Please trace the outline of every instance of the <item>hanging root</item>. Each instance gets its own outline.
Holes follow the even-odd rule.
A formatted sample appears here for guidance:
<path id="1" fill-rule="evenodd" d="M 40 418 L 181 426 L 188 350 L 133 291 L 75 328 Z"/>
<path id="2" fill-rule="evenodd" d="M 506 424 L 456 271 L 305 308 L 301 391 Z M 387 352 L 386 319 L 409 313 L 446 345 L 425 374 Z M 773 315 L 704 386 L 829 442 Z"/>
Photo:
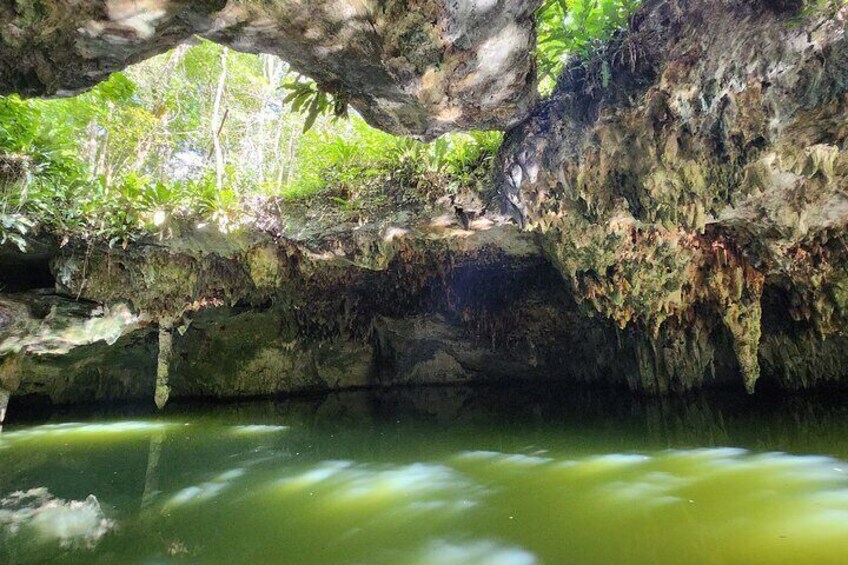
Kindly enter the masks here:
<path id="1" fill-rule="evenodd" d="M 169 369 L 172 352 L 173 336 L 173 325 L 172 321 L 166 321 L 162 320 L 159 325 L 157 369 L 155 393 L 154 399 L 158 409 L 163 409 L 167 403 L 170 395 L 171 390 L 169 386 Z"/>

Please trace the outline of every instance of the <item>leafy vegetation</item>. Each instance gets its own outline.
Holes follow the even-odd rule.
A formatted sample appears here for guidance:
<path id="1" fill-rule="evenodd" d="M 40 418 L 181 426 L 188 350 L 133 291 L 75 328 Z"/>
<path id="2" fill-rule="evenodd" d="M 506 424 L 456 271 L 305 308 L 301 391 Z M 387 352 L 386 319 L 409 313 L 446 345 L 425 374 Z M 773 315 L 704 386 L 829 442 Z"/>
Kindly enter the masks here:
<path id="1" fill-rule="evenodd" d="M 541 92 L 548 93 L 552 90 L 563 68 L 566 59 L 571 56 L 588 57 L 594 49 L 610 39 L 615 32 L 627 26 L 630 17 L 642 0 L 545 0 L 537 15 L 538 40 L 536 53 Z"/>
<path id="2" fill-rule="evenodd" d="M 814 14 L 823 12 L 827 14 L 831 17 L 835 17 L 840 9 L 844 7 L 848 4 L 848 0 L 802 0 L 802 4 L 801 17 L 809 16 Z"/>
<path id="3" fill-rule="evenodd" d="M 148 233 L 166 234 L 175 217 L 215 223 L 223 230 L 235 229 L 251 220 L 248 208 L 258 202 L 273 203 L 282 211 L 300 201 L 312 207 L 330 206 L 353 215 L 391 199 L 396 205 L 406 197 L 419 198 L 485 187 L 490 163 L 502 139 L 498 132 L 446 136 L 429 145 L 373 130 L 355 113 L 348 117 L 348 98 L 343 88 L 317 84 L 294 73 L 278 58 L 237 53 L 201 40 L 117 74 L 88 93 L 72 99 L 47 101 L 0 97 L 0 244 L 10 241 L 22 247 L 34 229 L 123 245 Z M 626 23 L 640 0 L 546 0 L 538 13 L 539 42 L 537 52 L 542 89 L 551 90 L 567 55 L 587 55 Z"/>
<path id="4" fill-rule="evenodd" d="M 545 95 L 552 91 L 567 59 L 572 56 L 588 59 L 595 50 L 606 42 L 618 31 L 627 27 L 630 17 L 643 0 L 545 0 L 537 13 L 537 26 L 538 38 L 536 54 L 540 91 Z M 795 7 L 800 7 L 798 18 L 799 23 L 807 16 L 820 11 L 829 12 L 832 18 L 848 1 L 844 0 L 800 0 Z M 609 67 L 604 67 L 602 81 L 608 83 L 611 79 Z"/>
<path id="5" fill-rule="evenodd" d="M 348 111 L 344 92 L 329 93 L 289 71 L 288 65 L 273 57 L 235 53 L 207 41 L 184 47 L 121 72 L 83 96 L 64 100 L 22 100 L 16 97 L 0 98 L 0 161 L 26 163 L 24 170 L 4 174 L 0 168 L 0 240 L 24 245 L 26 235 L 37 229 L 121 245 L 149 233 L 168 234 L 168 226 L 175 217 L 215 223 L 224 231 L 250 222 L 249 206 L 273 201 L 284 212 L 298 200 L 355 212 L 365 197 L 379 203 L 389 185 L 419 192 L 439 188 L 444 192 L 483 184 L 489 164 L 502 139 L 498 133 L 448 136 L 430 145 L 376 131 L 354 114 L 347 120 L 336 120 Z"/>
<path id="6" fill-rule="evenodd" d="M 299 75 L 295 80 L 284 83 L 283 87 L 289 90 L 290 94 L 283 100 L 283 104 L 291 104 L 292 111 L 305 113 L 304 133 L 308 132 L 315 123 L 316 119 L 322 115 L 331 115 L 335 118 L 348 118 L 349 114 L 348 101 L 348 95 L 341 86 L 331 92 L 321 87 L 314 82 Z"/>
<path id="7" fill-rule="evenodd" d="M 501 134 L 485 132 L 445 136 L 428 145 L 409 138 L 396 137 L 372 128 L 359 118 L 354 118 L 342 128 L 337 129 L 332 138 L 327 139 L 326 134 L 318 131 L 307 134 L 297 154 L 297 161 L 304 167 L 296 178 L 282 193 L 284 197 L 294 198 L 327 192 L 355 196 L 357 192 L 370 186 L 393 182 L 420 192 L 426 192 L 440 186 L 439 192 L 456 192 L 463 188 L 480 190 L 487 177 L 490 163 L 502 140 Z"/>

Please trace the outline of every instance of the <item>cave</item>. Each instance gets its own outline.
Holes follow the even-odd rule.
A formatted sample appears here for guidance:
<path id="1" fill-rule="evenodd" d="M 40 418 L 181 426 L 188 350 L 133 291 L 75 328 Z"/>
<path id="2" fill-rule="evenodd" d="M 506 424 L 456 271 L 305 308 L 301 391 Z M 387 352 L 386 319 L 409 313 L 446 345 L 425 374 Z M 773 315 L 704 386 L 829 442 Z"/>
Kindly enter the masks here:
<path id="1" fill-rule="evenodd" d="M 707 0 L 274 0 L 18 0 L 0 5 L 0 426 L 0 561 L 396 563 L 674 563 L 686 554 L 695 563 L 840 561 L 847 546 L 848 453 L 842 445 L 848 377 L 848 32 L 848 5 L 841 1 Z"/>

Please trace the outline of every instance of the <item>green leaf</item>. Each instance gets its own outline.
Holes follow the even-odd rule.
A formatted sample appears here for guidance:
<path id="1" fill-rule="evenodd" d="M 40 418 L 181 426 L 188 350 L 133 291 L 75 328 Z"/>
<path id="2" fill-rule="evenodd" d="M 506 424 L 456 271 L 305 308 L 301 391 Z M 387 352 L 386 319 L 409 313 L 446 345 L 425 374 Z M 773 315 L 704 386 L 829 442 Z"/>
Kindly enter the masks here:
<path id="1" fill-rule="evenodd" d="M 303 133 L 308 132 L 313 126 L 317 118 L 320 113 L 320 97 L 317 93 L 313 98 L 308 110 L 306 118 L 303 129 Z"/>

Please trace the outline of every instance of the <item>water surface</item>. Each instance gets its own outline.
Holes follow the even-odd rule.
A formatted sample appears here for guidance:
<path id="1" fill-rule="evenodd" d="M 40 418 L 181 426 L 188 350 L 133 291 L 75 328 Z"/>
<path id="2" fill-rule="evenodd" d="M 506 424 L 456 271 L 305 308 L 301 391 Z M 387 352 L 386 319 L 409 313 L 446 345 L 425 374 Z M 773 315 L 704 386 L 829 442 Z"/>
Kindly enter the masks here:
<path id="1" fill-rule="evenodd" d="M 352 393 L 307 400 L 209 406 L 173 405 L 161 416 L 139 408 L 119 408 L 106 413 L 60 412 L 39 421 L 12 421 L 0 438 L 0 563 L 297 563 L 439 564 L 634 563 L 845 563 L 848 548 L 848 404 L 838 399 L 751 399 L 739 397 L 649 400 L 599 393 L 581 394 L 523 389 L 421 389 L 378 394 Z"/>

